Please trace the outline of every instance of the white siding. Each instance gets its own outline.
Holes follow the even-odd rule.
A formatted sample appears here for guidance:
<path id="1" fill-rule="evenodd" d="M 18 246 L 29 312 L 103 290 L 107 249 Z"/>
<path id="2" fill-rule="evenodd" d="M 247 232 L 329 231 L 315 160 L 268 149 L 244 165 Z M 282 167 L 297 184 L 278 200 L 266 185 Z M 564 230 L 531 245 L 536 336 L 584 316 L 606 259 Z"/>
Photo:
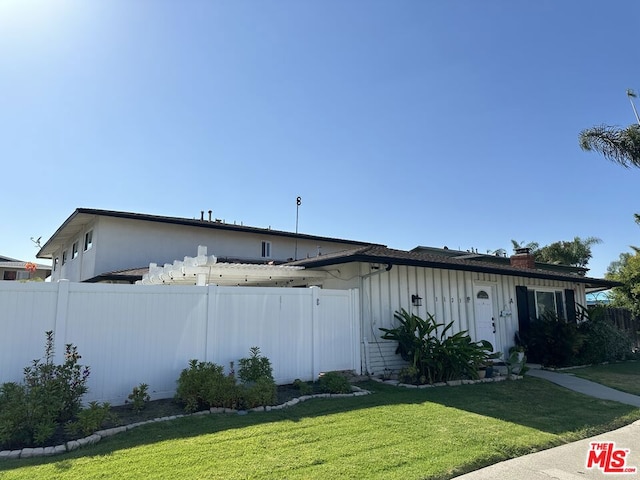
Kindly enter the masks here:
<path id="1" fill-rule="evenodd" d="M 565 289 L 574 289 L 576 302 L 586 304 L 584 284 L 462 271 L 406 266 L 394 266 L 388 272 L 382 264 L 378 270 L 372 270 L 369 263 L 359 264 L 360 276 L 362 347 L 362 365 L 369 373 L 380 374 L 386 368 L 397 370 L 405 363 L 395 353 L 396 343 L 380 339 L 380 327 L 389 328 L 395 326 L 394 313 L 402 308 L 423 318 L 432 313 L 438 323 L 454 322 L 451 333 L 467 330 L 472 338 L 476 338 L 473 285 L 483 285 L 492 289 L 494 302 L 493 306 L 496 329 L 495 351 L 506 353 L 514 343 L 514 336 L 518 328 L 517 308 L 515 289 L 516 285 Z M 330 284 L 332 288 L 341 288 L 340 281 L 336 277 L 345 278 L 344 285 L 351 285 L 354 271 L 346 266 L 340 266 L 340 271 L 335 273 Z M 411 304 L 411 294 L 416 294 L 423 298 L 422 306 L 416 307 Z"/>
<path id="2" fill-rule="evenodd" d="M 276 383 L 288 383 L 296 379 L 311 380 L 324 370 L 360 370 L 358 294 L 352 290 L 293 289 L 238 287 L 200 287 L 82 284 L 63 281 L 47 284 L 4 282 L 0 283 L 1 327 L 4 333 L 0 338 L 0 383 L 21 380 L 23 368 L 44 354 L 45 331 L 55 331 L 56 361 L 62 363 L 66 343 L 77 345 L 82 365 L 90 365 L 89 390 L 84 401 L 97 400 L 121 405 L 136 384 L 147 383 L 154 398 L 167 398 L 173 396 L 179 375 L 191 359 L 214 362 L 228 369 L 229 363 L 248 356 L 251 346 L 256 346 L 272 361 Z"/>
<path id="3" fill-rule="evenodd" d="M 96 221 L 88 225 L 65 243 L 65 246 L 52 256 L 59 257 L 61 262 L 63 249 L 67 251 L 67 262 L 52 275 L 52 280 L 67 279 L 71 281 L 82 281 L 104 273 L 122 270 L 148 267 L 149 263 L 161 265 L 182 259 L 186 256 L 195 256 L 199 245 L 207 246 L 209 255 L 214 255 L 224 262 L 226 257 L 247 261 L 284 261 L 295 256 L 296 246 L 296 238 L 270 234 L 268 230 L 259 233 L 232 231 L 209 228 L 108 217 L 98 217 Z M 325 254 L 341 251 L 354 247 L 353 243 L 347 243 L 297 238 L 297 259 L 317 257 L 318 253 Z M 87 251 L 83 251 L 84 234 L 93 229 L 93 247 Z M 271 242 L 271 257 L 262 258 L 262 241 Z M 71 248 L 74 241 L 79 241 L 79 256 L 75 259 L 71 259 Z"/>

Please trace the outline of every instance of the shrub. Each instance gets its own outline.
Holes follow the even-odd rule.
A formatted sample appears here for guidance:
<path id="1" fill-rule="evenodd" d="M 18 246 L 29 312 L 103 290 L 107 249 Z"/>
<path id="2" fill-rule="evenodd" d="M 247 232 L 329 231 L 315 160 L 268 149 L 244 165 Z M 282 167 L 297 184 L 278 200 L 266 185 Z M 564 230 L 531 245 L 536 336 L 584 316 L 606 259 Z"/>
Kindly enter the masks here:
<path id="1" fill-rule="evenodd" d="M 98 431 L 105 423 L 115 420 L 115 415 L 111 411 L 111 406 L 107 401 L 101 405 L 97 402 L 93 401 L 89 403 L 88 408 L 82 409 L 78 414 L 77 421 L 69 422 L 65 427 L 66 432 L 70 434 L 75 435 L 80 433 L 86 436 Z"/>
<path id="2" fill-rule="evenodd" d="M 584 337 L 579 331 L 576 323 L 568 322 L 551 312 L 546 312 L 542 317 L 532 322 L 526 335 L 522 335 L 522 339 L 526 344 L 529 360 L 535 363 L 540 363 L 546 366 L 564 367 L 575 364 L 577 355 L 584 342 Z"/>
<path id="3" fill-rule="evenodd" d="M 588 308 L 588 310 L 580 306 L 582 321 L 578 326 L 578 330 L 585 339 L 578 354 L 577 363 L 586 364 L 619 361 L 627 359 L 632 356 L 632 351 L 633 343 L 630 337 L 623 331 L 618 328 L 605 317 L 605 307 L 599 306 Z"/>
<path id="4" fill-rule="evenodd" d="M 313 386 L 308 383 L 303 381 L 299 379 L 295 379 L 292 385 L 299 390 L 301 395 L 308 395 L 312 393 L 313 391 Z"/>
<path id="5" fill-rule="evenodd" d="M 427 318 L 423 319 L 403 309 L 393 315 L 400 325 L 394 329 L 380 328 L 384 333 L 381 338 L 389 340 L 395 340 L 399 343 L 395 351 L 405 360 L 409 362 L 410 369 L 403 369 L 399 379 L 405 383 L 432 383 L 463 378 L 477 378 L 479 367 L 488 364 L 495 355 L 491 353 L 493 349 L 492 345 L 487 341 L 476 342 L 472 341 L 467 331 L 462 331 L 449 336 L 453 321 L 446 325 L 437 323 L 430 313 Z"/>
<path id="6" fill-rule="evenodd" d="M 86 384 L 89 374 L 89 368 L 77 364 L 80 357 L 75 346 L 66 344 L 64 364 L 58 365 L 54 364 L 54 336 L 52 331 L 46 331 L 45 354 L 43 359 L 34 360 L 31 365 L 25 368 L 23 385 L 13 383 L 5 384 L 0 388 L 0 442 L 4 445 L 20 445 L 25 446 L 42 445 L 53 436 L 60 425 L 75 418 L 80 411 L 82 397 L 88 390 Z"/>
<path id="7" fill-rule="evenodd" d="M 320 376 L 318 380 L 319 386 L 322 392 L 339 394 L 342 393 L 351 393 L 351 384 L 344 374 L 336 371 L 330 371 L 332 372 L 327 372 Z"/>
<path id="8" fill-rule="evenodd" d="M 187 413 L 212 407 L 239 408 L 251 408 L 261 405 L 270 405 L 276 402 L 276 388 L 269 359 L 260 355 L 259 347 L 253 347 L 249 358 L 240 359 L 239 364 L 238 377 L 242 380 L 243 384 L 237 384 L 232 362 L 228 376 L 224 374 L 223 367 L 209 362 L 189 361 L 189 368 L 182 371 L 178 381 L 176 399 L 183 404 Z"/>
<path id="9" fill-rule="evenodd" d="M 211 402 L 218 403 L 216 386 L 220 385 L 225 377 L 223 367 L 210 362 L 201 362 L 194 359 L 189 362 L 189 368 L 182 371 L 178 380 L 178 384 L 176 394 L 176 399 L 184 405 L 185 411 L 190 413 L 212 407 Z M 233 383 L 235 386 L 235 379 Z"/>
<path id="10" fill-rule="evenodd" d="M 242 391 L 243 403 L 246 408 L 254 408 L 260 406 L 273 405 L 277 399 L 277 388 L 275 383 L 272 379 L 263 376 L 254 382 L 244 385 Z"/>
<path id="11" fill-rule="evenodd" d="M 260 355 L 260 348 L 256 346 L 250 348 L 250 357 L 240 359 L 239 361 L 238 378 L 244 383 L 257 381 L 261 378 L 268 378 L 273 379 L 272 368 L 269 358 Z"/>
<path id="12" fill-rule="evenodd" d="M 150 400 L 150 396 L 148 393 L 148 385 L 142 382 L 141 384 L 133 388 L 132 393 L 128 394 L 128 399 L 131 404 L 132 410 L 138 413 L 146 407 L 146 403 Z"/>

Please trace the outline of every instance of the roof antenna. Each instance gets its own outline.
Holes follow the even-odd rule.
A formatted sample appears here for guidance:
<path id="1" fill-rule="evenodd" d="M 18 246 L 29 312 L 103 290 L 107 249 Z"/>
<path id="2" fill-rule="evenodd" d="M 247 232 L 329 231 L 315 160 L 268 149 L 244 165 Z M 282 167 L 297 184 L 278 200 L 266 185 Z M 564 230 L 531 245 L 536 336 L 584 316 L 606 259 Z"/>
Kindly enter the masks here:
<path id="1" fill-rule="evenodd" d="M 30 239 L 34 244 L 34 246 L 38 248 L 42 248 L 41 244 L 41 240 L 42 236 L 41 236 L 36 239 L 35 240 L 32 236 Z"/>
<path id="2" fill-rule="evenodd" d="M 637 94 L 631 89 L 626 89 L 626 93 L 629 99 L 633 110 L 637 121 L 640 126 L 640 117 L 639 117 L 635 106 L 633 100 L 633 98 L 637 98 Z"/>
<path id="3" fill-rule="evenodd" d="M 299 195 L 296 199 L 296 225 L 295 234 L 296 232 L 295 247 L 294 260 L 297 260 L 298 242 L 298 226 L 299 212 L 299 208 L 301 205 L 301 198 Z"/>

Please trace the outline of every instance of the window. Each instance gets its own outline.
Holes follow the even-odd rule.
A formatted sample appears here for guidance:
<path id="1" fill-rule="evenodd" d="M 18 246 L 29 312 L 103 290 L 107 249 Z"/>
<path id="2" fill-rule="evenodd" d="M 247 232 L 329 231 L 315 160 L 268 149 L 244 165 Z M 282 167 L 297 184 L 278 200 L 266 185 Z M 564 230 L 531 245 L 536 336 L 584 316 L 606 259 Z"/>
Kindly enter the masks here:
<path id="1" fill-rule="evenodd" d="M 92 230 L 85 234 L 84 241 L 84 251 L 85 251 L 89 250 L 92 246 L 93 241 L 92 238 L 93 233 Z"/>
<path id="2" fill-rule="evenodd" d="M 4 271 L 3 279 L 6 280 L 16 280 L 17 278 L 17 271 L 10 271 L 6 270 L 8 271 Z"/>
<path id="3" fill-rule="evenodd" d="M 63 251 L 62 256 L 62 265 L 65 265 L 67 261 L 67 251 Z"/>
<path id="4" fill-rule="evenodd" d="M 536 316 L 539 318 L 547 314 L 554 314 L 561 318 L 566 318 L 564 307 L 563 295 L 563 291 L 551 291 L 535 290 L 535 296 Z"/>
<path id="5" fill-rule="evenodd" d="M 271 242 L 267 241 L 262 241 L 262 245 L 261 256 L 264 258 L 270 258 L 271 256 Z"/>
<path id="6" fill-rule="evenodd" d="M 78 241 L 77 241 L 73 243 L 72 248 L 72 257 L 70 258 L 75 259 L 78 255 Z"/>
<path id="7" fill-rule="evenodd" d="M 58 266 L 59 261 L 59 257 L 55 257 L 53 263 L 53 271 L 56 271 Z"/>

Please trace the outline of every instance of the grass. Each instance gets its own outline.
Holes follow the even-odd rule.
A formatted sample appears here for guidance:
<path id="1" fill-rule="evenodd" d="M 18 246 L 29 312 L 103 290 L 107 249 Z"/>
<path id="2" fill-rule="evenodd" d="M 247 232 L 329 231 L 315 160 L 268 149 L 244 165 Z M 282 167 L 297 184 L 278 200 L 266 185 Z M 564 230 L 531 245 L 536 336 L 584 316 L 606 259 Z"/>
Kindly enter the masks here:
<path id="1" fill-rule="evenodd" d="M 632 362 L 627 362 L 595 366 L 572 370 L 569 372 L 575 375 L 631 394 L 640 395 L 640 362 L 634 361 Z"/>
<path id="2" fill-rule="evenodd" d="M 364 397 L 333 399 L 315 399 L 285 410 L 245 415 L 208 415 L 149 425 L 103 440 L 99 444 L 56 457 L 0 462 L 0 479 L 135 479 L 198 478 L 217 479 L 311 479 L 316 478 L 445 479 L 495 462 L 616 428 L 640 418 L 640 409 L 587 397 L 534 378 L 526 378 L 522 381 L 466 385 L 447 388 L 405 389 L 369 382 L 361 385 L 375 393 Z"/>

